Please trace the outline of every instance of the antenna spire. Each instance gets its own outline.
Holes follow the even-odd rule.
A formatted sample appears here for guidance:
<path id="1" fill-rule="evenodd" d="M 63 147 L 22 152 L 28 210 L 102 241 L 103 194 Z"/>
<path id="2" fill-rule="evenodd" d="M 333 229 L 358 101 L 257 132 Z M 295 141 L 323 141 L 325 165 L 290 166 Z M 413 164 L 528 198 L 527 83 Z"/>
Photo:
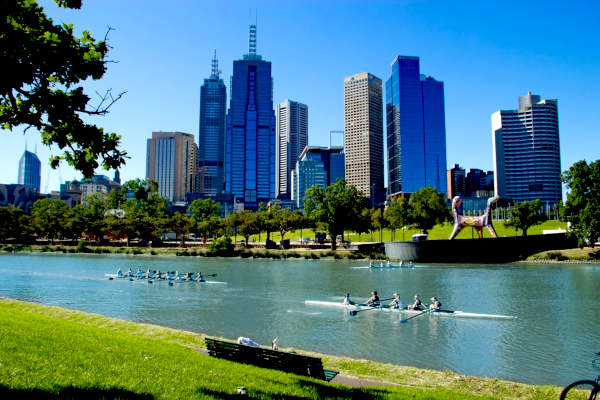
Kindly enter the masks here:
<path id="1" fill-rule="evenodd" d="M 252 55 L 256 55 L 256 50 L 257 40 L 256 38 L 257 28 L 256 24 L 254 24 L 249 26 L 249 54 Z"/>
<path id="2" fill-rule="evenodd" d="M 216 48 L 214 51 L 214 56 L 211 63 L 211 78 L 219 78 L 220 72 L 218 68 L 218 61 L 216 53 Z"/>

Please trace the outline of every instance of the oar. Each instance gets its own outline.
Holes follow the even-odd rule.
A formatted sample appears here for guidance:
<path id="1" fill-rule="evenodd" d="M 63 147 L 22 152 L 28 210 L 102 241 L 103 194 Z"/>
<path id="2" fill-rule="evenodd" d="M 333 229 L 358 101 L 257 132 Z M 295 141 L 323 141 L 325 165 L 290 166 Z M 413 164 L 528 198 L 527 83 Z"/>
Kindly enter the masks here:
<path id="1" fill-rule="evenodd" d="M 405 319 L 401 319 L 400 321 L 401 323 L 405 323 L 409 320 L 420 316 L 429 312 L 428 308 L 427 310 L 426 308 L 425 310 L 418 314 Z"/>
<path id="2" fill-rule="evenodd" d="M 355 316 L 358 312 L 367 311 L 375 309 L 379 309 L 389 307 L 384 305 L 380 305 L 378 306 L 372 306 L 371 308 L 360 310 L 353 310 L 348 313 L 352 316 Z M 379 301 L 380 303 L 384 301 L 391 300 L 394 298 L 389 298 L 387 299 L 382 299 Z M 356 306 L 369 306 L 369 304 L 359 304 Z"/>

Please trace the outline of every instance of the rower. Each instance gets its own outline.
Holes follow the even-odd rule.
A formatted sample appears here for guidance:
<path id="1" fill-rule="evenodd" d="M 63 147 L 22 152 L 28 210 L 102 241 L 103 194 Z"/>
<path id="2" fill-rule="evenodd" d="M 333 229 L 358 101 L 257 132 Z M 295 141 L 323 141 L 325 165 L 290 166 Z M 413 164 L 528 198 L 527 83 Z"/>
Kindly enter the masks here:
<path id="1" fill-rule="evenodd" d="M 198 272 L 196 278 L 197 281 L 200 282 L 205 282 L 205 278 L 204 280 L 203 276 L 201 272 Z"/>
<path id="2" fill-rule="evenodd" d="M 370 260 L 369 265 L 369 267 L 373 267 L 373 264 L 372 260 Z"/>
<path id="3" fill-rule="evenodd" d="M 387 267 L 390 267 L 391 265 L 390 260 L 388 260 L 387 263 Z"/>
<path id="4" fill-rule="evenodd" d="M 170 281 L 171 280 L 173 279 L 171 275 L 171 273 L 172 272 L 168 271 L 166 273 L 166 279 Z"/>
<path id="5" fill-rule="evenodd" d="M 193 272 L 188 272 L 186 279 L 187 280 L 191 281 L 192 279 L 193 281 Z"/>
<path id="6" fill-rule="evenodd" d="M 181 280 L 182 276 L 181 273 L 180 273 L 177 271 L 175 271 L 175 279 L 177 280 Z"/>
<path id="7" fill-rule="evenodd" d="M 346 305 L 353 305 L 355 304 L 352 300 L 350 296 L 350 293 L 346 293 L 345 298 L 344 296 L 343 304 Z"/>
<path id="8" fill-rule="evenodd" d="M 384 267 L 384 264 L 382 259 L 380 262 L 380 267 Z"/>
<path id="9" fill-rule="evenodd" d="M 130 267 L 127 273 L 127 276 L 132 277 L 133 275 L 133 271 L 131 267 Z"/>
<path id="10" fill-rule="evenodd" d="M 397 309 L 402 309 L 403 307 L 402 305 L 402 301 L 398 293 L 395 293 L 393 294 L 394 298 L 390 304 L 388 305 L 392 308 Z"/>
<path id="11" fill-rule="evenodd" d="M 123 274 L 121 268 L 118 268 L 117 275 L 118 277 L 122 277 Z"/>
<path id="12" fill-rule="evenodd" d="M 143 273 L 141 269 L 139 267 L 137 273 L 138 278 L 143 278 Z"/>
<path id="13" fill-rule="evenodd" d="M 374 292 L 371 292 L 372 297 L 367 300 L 366 305 L 368 305 L 374 307 L 380 306 L 380 300 L 378 296 L 377 291 L 372 291 Z"/>
<path id="14" fill-rule="evenodd" d="M 408 306 L 407 308 L 413 310 L 421 310 L 424 308 L 422 303 L 418 295 L 415 295 L 414 298 L 415 300 L 413 304 Z"/>
<path id="15" fill-rule="evenodd" d="M 441 302 L 440 302 L 435 296 L 431 298 L 432 303 L 429 308 L 430 308 L 430 311 L 440 311 L 442 306 Z"/>

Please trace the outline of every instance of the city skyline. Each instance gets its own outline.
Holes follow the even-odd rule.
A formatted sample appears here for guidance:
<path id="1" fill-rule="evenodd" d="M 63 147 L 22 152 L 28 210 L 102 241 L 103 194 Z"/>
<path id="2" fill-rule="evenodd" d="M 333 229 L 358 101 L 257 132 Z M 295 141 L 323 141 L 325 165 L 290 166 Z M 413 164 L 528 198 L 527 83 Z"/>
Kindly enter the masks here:
<path id="1" fill-rule="evenodd" d="M 598 106 L 596 82 L 587 78 L 598 68 L 598 56 L 588 50 L 596 46 L 591 39 L 592 12 L 581 15 L 558 3 L 543 9 L 527 4 L 520 9 L 528 22 L 528 30 L 544 32 L 538 39 L 522 41 L 520 23 L 506 18 L 513 6 L 509 1 L 494 9 L 484 4 L 436 4 L 424 2 L 410 2 L 399 5 L 379 4 L 366 8 L 357 3 L 305 3 L 296 7 L 284 4 L 276 8 L 270 2 L 258 3 L 259 43 L 273 65 L 273 102 L 278 103 L 287 98 L 301 99 L 311 110 L 309 145 L 327 145 L 327 131 L 341 128 L 343 121 L 343 77 L 367 70 L 378 76 L 387 77 L 391 60 L 399 53 L 420 56 L 422 70 L 444 81 L 446 106 L 447 169 L 454 163 L 489 170 L 493 169 L 490 114 L 499 109 L 511 108 L 515 97 L 529 90 L 560 101 L 561 160 L 563 170 L 579 159 L 597 160 L 600 139 L 593 132 L 600 122 L 595 110 Z M 200 4 L 182 3 L 175 7 L 151 1 L 143 8 L 131 4 L 86 2 L 80 11 L 59 10 L 52 2 L 44 2 L 47 13 L 58 21 L 75 24 L 75 33 L 88 28 L 97 39 L 103 37 L 107 24 L 116 29 L 110 34 L 111 58 L 120 63 L 108 65 L 106 79 L 86 85 L 90 93 L 107 89 L 128 90 L 126 97 L 115 105 L 108 117 L 89 120 L 123 135 L 123 147 L 132 157 L 121 171 L 123 181 L 144 176 L 145 161 L 144 140 L 154 131 L 180 131 L 198 135 L 198 91 L 215 47 L 219 53 L 225 82 L 229 89 L 232 63 L 247 46 L 247 25 L 256 18 L 247 16 L 250 3 L 236 2 L 229 4 L 208 1 Z M 58 182 L 82 176 L 66 165 L 48 174 L 49 150 L 38 145 L 38 154 L 42 164 L 42 192 L 58 189 Z M 23 137 L 21 128 L 11 133 L 3 132 L 2 156 L 16 166 L 20 155 L 13 149 L 40 143 L 39 135 L 32 129 Z M 356 52 L 345 46 L 349 34 L 360 44 L 370 43 L 365 52 Z M 0 182 L 16 182 L 13 170 L 0 175 Z M 193 16 L 209 15 L 204 24 L 195 24 Z M 375 20 L 382 22 L 361 27 L 353 22 Z M 134 14 L 140 22 L 132 24 L 128 15 Z M 285 27 L 289 35 L 278 35 Z M 295 37 L 292 47 L 289 43 L 289 37 Z"/>

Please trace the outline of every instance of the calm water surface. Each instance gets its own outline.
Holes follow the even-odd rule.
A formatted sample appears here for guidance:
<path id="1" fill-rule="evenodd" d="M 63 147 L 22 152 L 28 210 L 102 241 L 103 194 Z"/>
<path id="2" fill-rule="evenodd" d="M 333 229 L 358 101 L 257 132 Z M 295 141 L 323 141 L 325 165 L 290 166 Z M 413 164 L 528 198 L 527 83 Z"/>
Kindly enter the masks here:
<path id="1" fill-rule="evenodd" d="M 277 335 L 281 347 L 293 347 L 325 353 L 406 365 L 533 383 L 563 385 L 576 379 L 595 377 L 590 362 L 594 351 L 600 351 L 600 265 L 422 265 L 410 270 L 379 270 L 357 269 L 365 262 L 290 260 L 286 261 L 126 256 L 97 256 L 38 254 L 0 255 L 0 296 L 81 310 L 134 321 L 145 322 L 235 339 L 239 336 L 246 336 L 266 345 Z M 351 317 L 347 311 L 304 305 L 305 300 L 341 301 L 346 291 L 351 292 L 355 300 L 364 300 L 374 288 L 385 299 L 397 290 L 406 304 L 416 292 L 427 299 L 436 294 L 447 308 L 480 313 L 515 315 L 517 320 L 475 320 L 423 316 L 401 324 L 399 314 L 367 311 Z M 104 275 L 131 266 L 165 270 L 194 271 L 219 274 L 212 281 L 227 282 L 202 284 L 181 283 L 170 286 L 164 282 L 149 284 L 144 281 L 108 280 Z"/>

